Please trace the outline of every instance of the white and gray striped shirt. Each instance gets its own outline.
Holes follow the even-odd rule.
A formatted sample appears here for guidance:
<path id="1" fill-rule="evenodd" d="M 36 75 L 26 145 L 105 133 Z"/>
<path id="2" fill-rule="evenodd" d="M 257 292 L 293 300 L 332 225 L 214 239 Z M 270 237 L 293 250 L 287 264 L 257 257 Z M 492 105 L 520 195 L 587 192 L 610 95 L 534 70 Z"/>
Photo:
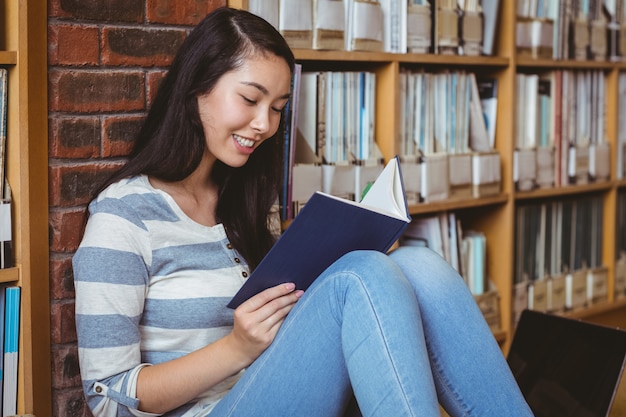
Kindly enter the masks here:
<path id="1" fill-rule="evenodd" d="M 82 242 L 73 259 L 76 300 L 76 317 L 81 376 L 88 403 L 95 416 L 151 416 L 137 410 L 136 379 L 141 367 L 174 359 L 200 348 L 226 335 L 232 328 L 232 311 L 225 306 L 249 274 L 247 262 L 230 246 L 222 224 L 211 227 L 201 225 L 188 218 L 171 197 L 163 191 L 153 188 L 145 175 L 112 184 L 89 205 L 90 216 Z M 238 379 L 237 375 L 216 386 L 196 401 L 171 412 L 167 416 L 204 416 Z"/>

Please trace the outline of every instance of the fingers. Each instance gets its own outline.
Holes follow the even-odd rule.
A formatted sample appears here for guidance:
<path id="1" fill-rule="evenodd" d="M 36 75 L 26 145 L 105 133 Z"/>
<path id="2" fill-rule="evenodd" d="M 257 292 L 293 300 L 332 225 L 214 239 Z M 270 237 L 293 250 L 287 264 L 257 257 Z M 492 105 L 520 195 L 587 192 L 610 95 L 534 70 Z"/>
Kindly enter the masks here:
<path id="1" fill-rule="evenodd" d="M 257 294 L 249 299 L 240 306 L 244 311 L 250 312 L 258 310 L 264 306 L 286 295 L 294 293 L 295 284 L 291 283 L 283 283 L 265 290 Z M 293 297 L 288 297 L 283 301 L 292 301 Z M 281 305 L 277 305 L 276 308 L 282 307 Z M 293 302 L 297 301 L 297 297 L 294 301 Z"/>
<path id="2" fill-rule="evenodd" d="M 295 286 L 291 284 L 283 284 L 270 288 L 256 295 L 240 305 L 234 312 L 234 326 L 232 334 L 239 343 L 241 350 L 252 360 L 262 353 L 273 340 L 285 318 L 304 292 L 300 290 L 294 290 Z"/>

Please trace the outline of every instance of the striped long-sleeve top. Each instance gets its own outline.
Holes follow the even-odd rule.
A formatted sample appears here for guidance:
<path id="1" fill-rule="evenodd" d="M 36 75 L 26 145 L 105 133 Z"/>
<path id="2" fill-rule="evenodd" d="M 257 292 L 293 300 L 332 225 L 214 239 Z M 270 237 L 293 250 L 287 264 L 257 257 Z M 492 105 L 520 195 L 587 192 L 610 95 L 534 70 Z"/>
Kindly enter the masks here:
<path id="1" fill-rule="evenodd" d="M 188 218 L 169 195 L 153 187 L 144 175 L 112 184 L 89 205 L 90 215 L 83 239 L 73 259 L 76 300 L 76 319 L 81 377 L 89 406 L 96 417 L 154 415 L 137 410 L 136 386 L 137 376 L 142 367 L 174 359 L 200 348 L 226 335 L 232 328 L 232 311 L 225 306 L 248 276 L 248 266 L 229 243 L 222 225 L 206 227 Z M 239 373 L 219 384 L 192 403 L 166 414 L 170 416 L 204 416 L 238 379 Z"/>

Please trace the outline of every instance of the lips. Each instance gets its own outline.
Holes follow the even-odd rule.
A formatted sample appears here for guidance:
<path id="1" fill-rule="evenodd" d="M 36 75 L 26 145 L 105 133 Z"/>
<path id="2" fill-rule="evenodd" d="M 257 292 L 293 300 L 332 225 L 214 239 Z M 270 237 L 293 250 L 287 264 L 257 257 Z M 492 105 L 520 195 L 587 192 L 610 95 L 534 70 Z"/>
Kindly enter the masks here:
<path id="1" fill-rule="evenodd" d="M 250 139 L 244 138 L 235 134 L 233 134 L 233 136 L 236 142 L 242 147 L 246 148 L 250 148 L 254 147 L 255 143 L 255 141 Z"/>

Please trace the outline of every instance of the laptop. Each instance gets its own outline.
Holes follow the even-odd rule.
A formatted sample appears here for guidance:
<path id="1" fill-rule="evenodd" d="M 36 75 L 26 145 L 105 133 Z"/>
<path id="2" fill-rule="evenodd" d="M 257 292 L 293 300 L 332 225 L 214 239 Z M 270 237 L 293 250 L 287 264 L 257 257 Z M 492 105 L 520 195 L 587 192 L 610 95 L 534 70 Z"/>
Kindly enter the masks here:
<path id="1" fill-rule="evenodd" d="M 520 317 L 507 358 L 508 363 L 519 385 L 522 392 L 536 417 L 608 417 L 625 364 L 626 352 L 626 330 L 602 326 L 564 317 L 528 310 L 524 310 Z"/>

